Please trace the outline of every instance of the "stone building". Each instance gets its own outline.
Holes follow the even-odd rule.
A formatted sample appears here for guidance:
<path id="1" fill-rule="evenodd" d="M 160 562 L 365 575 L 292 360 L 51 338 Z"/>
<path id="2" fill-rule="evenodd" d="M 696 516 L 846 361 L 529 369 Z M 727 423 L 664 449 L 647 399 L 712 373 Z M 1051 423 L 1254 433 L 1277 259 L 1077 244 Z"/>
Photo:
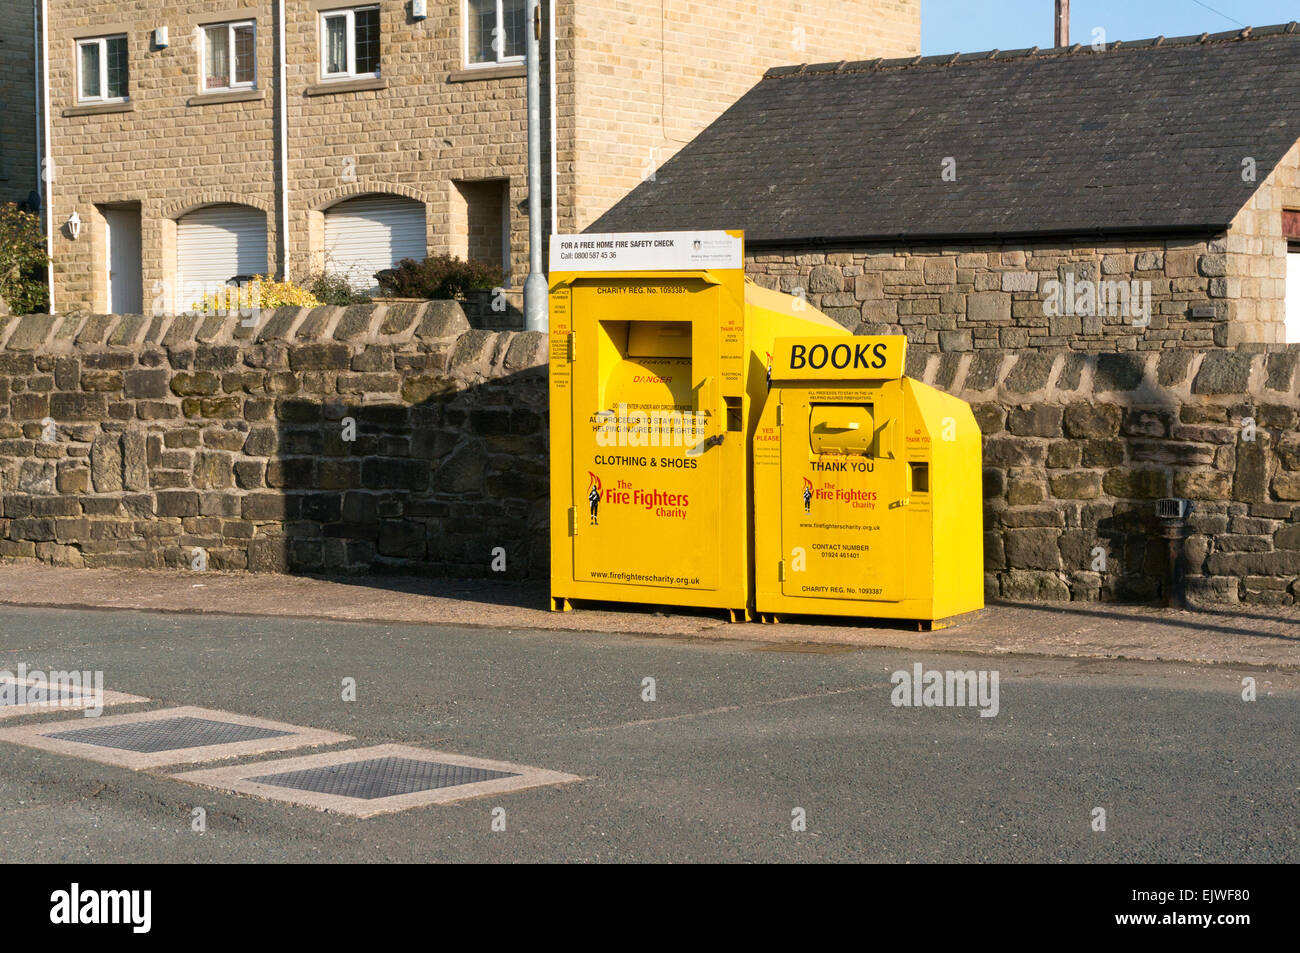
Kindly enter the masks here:
<path id="1" fill-rule="evenodd" d="M 399 258 L 448 253 L 500 261 L 519 280 L 526 265 L 525 0 L 434 0 L 420 19 L 400 0 L 285 0 L 282 26 L 274 2 L 169 4 L 159 0 L 49 0 L 49 88 L 51 122 L 54 309 L 120 313 L 184 311 L 201 288 L 253 273 L 343 272 L 362 286 Z M 543 115 L 554 113 L 555 140 L 546 139 L 546 232 L 580 230 L 645 177 L 747 89 L 767 66 L 809 54 L 818 58 L 913 54 L 919 49 L 920 0 L 818 0 L 816 17 L 799 0 L 637 3 L 620 0 L 559 0 L 542 8 Z M 30 30 L 4 42 L 19 47 Z"/>
<path id="2" fill-rule="evenodd" d="M 749 272 L 761 284 L 801 295 L 850 328 L 895 328 L 929 351 L 1068 347 L 1084 351 L 1222 347 L 1300 339 L 1300 30 L 1294 23 L 1221 34 L 1068 47 L 777 67 L 677 155 L 590 227 L 601 232 L 696 228 L 744 228 Z"/>

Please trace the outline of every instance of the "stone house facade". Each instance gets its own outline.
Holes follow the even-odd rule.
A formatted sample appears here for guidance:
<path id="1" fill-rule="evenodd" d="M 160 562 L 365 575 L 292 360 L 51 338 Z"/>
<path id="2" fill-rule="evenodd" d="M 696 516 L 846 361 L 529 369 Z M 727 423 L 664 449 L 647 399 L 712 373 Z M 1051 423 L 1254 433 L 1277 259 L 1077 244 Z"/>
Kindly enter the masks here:
<path id="1" fill-rule="evenodd" d="M 1027 50 L 776 68 L 665 166 L 593 224 L 591 232 L 644 231 L 687 227 L 745 229 L 748 272 L 757 283 L 804 297 L 851 329 L 904 332 L 914 346 L 933 351 L 1063 347 L 1088 352 L 1220 347 L 1300 341 L 1300 89 L 1300 26 L 1292 24 L 1222 34 L 1040 51 Z M 1248 76 L 1254 93 L 1233 84 Z"/>
<path id="2" fill-rule="evenodd" d="M 527 200 L 523 0 L 431 2 L 423 19 L 398 0 L 285 0 L 283 31 L 273 2 L 166 4 L 158 0 L 93 0 L 88 4 L 49 0 L 50 138 L 55 310 L 171 312 L 188 308 L 197 288 L 254 273 L 305 275 L 325 268 L 365 282 L 397 258 L 446 253 L 499 261 L 520 285 L 526 268 Z M 546 231 L 573 232 L 586 226 L 720 113 L 771 64 L 792 58 L 914 54 L 919 46 L 919 0 L 829 0 L 811 18 L 801 2 L 629 3 L 619 0 L 555 0 L 555 63 L 549 60 L 551 10 L 542 4 L 543 116 L 554 110 L 554 194 L 546 187 Z M 544 178 L 551 181 L 549 133 Z M 554 68 L 555 103 L 547 102 Z"/>

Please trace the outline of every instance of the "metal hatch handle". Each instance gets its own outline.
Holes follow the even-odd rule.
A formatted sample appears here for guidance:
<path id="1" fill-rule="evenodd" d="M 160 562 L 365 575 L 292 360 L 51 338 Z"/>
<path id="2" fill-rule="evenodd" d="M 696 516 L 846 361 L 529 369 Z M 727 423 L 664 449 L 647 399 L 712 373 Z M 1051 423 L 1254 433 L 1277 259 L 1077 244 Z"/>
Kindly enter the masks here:
<path id="1" fill-rule="evenodd" d="M 717 405 L 717 391 L 716 380 L 712 375 L 703 379 L 697 389 L 697 399 L 696 403 L 697 413 L 709 412 L 708 425 L 710 430 L 725 425 L 725 415 L 721 414 Z M 688 451 L 687 456 L 699 455 L 711 448 L 722 444 L 725 439 L 725 432 L 719 428 L 718 432 L 711 433 Z"/>

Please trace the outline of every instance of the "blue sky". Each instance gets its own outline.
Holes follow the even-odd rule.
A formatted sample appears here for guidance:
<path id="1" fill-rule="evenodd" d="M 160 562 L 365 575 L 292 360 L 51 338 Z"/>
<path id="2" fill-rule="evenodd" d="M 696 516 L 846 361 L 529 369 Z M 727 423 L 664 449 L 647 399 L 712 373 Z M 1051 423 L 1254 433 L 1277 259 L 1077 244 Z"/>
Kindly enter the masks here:
<path id="1" fill-rule="evenodd" d="M 1300 20 L 1300 0 L 1095 0 L 1071 0 L 1071 42 L 1092 43 L 1093 28 L 1104 28 L 1106 42 L 1137 39 L 1161 35 L 1178 36 L 1236 29 L 1243 25 L 1258 26 Z M 922 54 L 929 55 L 946 53 L 1051 46 L 1053 40 L 1054 0 L 922 0 Z"/>

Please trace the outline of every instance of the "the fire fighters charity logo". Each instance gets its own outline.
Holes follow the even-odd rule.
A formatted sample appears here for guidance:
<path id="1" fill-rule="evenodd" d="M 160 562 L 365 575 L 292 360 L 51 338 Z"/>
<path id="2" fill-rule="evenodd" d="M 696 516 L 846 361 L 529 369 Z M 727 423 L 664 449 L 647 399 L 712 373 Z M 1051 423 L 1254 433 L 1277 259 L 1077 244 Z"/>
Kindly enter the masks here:
<path id="1" fill-rule="evenodd" d="M 802 492 L 805 513 L 810 513 L 810 508 L 812 497 L 812 483 L 806 476 L 803 480 L 804 487 Z"/>
<path id="2" fill-rule="evenodd" d="M 590 525 L 598 525 L 598 507 L 602 492 L 602 486 L 599 477 L 589 470 L 590 481 L 588 494 L 590 519 Z"/>

